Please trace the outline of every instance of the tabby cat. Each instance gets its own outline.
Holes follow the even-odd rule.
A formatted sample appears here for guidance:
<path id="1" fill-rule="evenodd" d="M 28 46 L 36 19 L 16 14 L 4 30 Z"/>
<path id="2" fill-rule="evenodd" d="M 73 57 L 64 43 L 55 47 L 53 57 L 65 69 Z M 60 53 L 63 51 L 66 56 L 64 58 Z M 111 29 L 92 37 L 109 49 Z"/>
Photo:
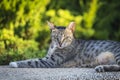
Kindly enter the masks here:
<path id="1" fill-rule="evenodd" d="M 107 40 L 105 41 L 104 39 L 103 41 L 99 40 L 87 40 L 75 39 L 74 34 L 75 28 L 75 24 L 76 23 L 72 22 L 68 25 L 68 27 L 55 26 L 53 23 L 49 22 L 48 23 L 48 24 L 51 30 L 51 43 L 47 54 L 44 58 L 40 59 L 35 59 L 27 60 L 12 62 L 8 65 L 11 67 L 16 68 L 61 68 L 78 67 L 86 67 L 91 68 L 89 67 L 96 68 L 94 69 L 98 72 L 113 71 L 120 71 L 120 42 L 118 42 Z"/>

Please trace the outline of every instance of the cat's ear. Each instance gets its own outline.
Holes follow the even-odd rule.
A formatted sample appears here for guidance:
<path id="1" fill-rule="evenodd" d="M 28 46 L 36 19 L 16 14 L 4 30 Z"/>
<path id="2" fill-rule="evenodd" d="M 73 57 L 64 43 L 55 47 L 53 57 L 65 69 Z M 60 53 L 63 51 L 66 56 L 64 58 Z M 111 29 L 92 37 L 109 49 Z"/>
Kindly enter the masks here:
<path id="1" fill-rule="evenodd" d="M 51 30 L 54 29 L 55 29 L 55 25 L 52 23 L 48 21 L 47 22 L 47 23 Z"/>
<path id="2" fill-rule="evenodd" d="M 70 22 L 70 23 L 67 28 L 68 29 L 70 29 L 73 33 L 75 30 L 75 24 L 76 26 L 75 22 Z"/>

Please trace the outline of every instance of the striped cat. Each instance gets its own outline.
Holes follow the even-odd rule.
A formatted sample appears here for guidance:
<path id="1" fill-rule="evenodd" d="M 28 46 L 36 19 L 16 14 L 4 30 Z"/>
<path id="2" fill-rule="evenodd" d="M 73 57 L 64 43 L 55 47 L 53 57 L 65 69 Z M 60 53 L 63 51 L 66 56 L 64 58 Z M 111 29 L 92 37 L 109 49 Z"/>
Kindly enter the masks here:
<path id="1" fill-rule="evenodd" d="M 96 68 L 94 69 L 98 72 L 113 71 L 120 71 L 120 42 L 118 42 L 107 40 L 108 41 L 102 40 L 104 41 L 98 40 L 84 40 L 76 39 L 74 38 L 75 24 L 76 23 L 72 22 L 65 28 L 66 27 L 55 26 L 53 23 L 49 22 L 48 23 L 48 24 L 51 30 L 51 40 L 52 40 L 47 54 L 46 57 L 45 57 L 41 59 L 35 59 L 27 60 L 12 62 L 8 65 L 11 67 L 18 68 L 61 68 L 78 67 L 88 67 Z"/>

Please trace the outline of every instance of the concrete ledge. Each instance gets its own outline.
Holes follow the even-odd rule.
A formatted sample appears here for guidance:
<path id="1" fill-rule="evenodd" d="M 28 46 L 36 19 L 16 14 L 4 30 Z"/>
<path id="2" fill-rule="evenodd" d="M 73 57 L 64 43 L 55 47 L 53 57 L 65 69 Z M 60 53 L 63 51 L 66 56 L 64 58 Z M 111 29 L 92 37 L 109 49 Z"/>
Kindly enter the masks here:
<path id="1" fill-rule="evenodd" d="M 53 69 L 49 68 L 50 69 L 46 68 L 10 68 L 7 66 L 0 66 L 0 80 L 120 80 L 120 72 L 109 72 L 99 73 L 95 72 L 95 70 L 94 69 L 82 68 L 51 68 Z"/>

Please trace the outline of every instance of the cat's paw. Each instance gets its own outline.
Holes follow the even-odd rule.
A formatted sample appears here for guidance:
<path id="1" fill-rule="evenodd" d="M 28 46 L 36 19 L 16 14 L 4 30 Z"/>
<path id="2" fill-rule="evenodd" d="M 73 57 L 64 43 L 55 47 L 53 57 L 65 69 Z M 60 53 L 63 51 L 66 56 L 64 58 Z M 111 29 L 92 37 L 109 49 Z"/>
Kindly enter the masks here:
<path id="1" fill-rule="evenodd" d="M 16 62 L 10 62 L 9 65 L 11 68 L 18 68 L 18 66 Z"/>
<path id="2" fill-rule="evenodd" d="M 104 67 L 103 65 L 98 65 L 100 66 L 96 66 L 95 69 L 97 72 L 105 72 Z"/>

